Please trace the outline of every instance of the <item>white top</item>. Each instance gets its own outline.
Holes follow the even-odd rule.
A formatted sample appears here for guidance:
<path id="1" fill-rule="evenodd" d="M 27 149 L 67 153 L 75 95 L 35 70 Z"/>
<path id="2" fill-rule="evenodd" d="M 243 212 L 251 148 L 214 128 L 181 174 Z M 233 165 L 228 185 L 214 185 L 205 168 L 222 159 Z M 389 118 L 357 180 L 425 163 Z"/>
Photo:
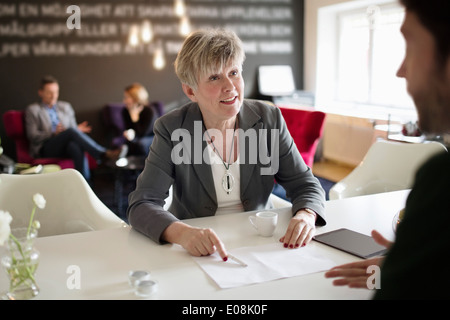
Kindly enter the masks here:
<path id="1" fill-rule="evenodd" d="M 240 198 L 240 184 L 239 155 L 236 161 L 229 166 L 229 172 L 234 178 L 234 185 L 232 191 L 228 194 L 225 190 L 222 185 L 223 178 L 227 171 L 219 155 L 214 150 L 213 145 L 209 144 L 208 153 L 212 171 L 217 199 L 218 204 L 218 208 L 216 212 L 216 215 L 235 213 L 244 211 L 241 199 Z"/>

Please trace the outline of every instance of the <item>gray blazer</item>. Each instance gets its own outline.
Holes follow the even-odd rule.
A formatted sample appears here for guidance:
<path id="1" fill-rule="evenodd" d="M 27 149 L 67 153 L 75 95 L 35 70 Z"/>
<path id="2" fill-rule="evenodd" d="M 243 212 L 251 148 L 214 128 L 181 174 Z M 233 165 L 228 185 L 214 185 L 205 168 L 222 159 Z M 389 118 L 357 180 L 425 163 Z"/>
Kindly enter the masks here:
<path id="1" fill-rule="evenodd" d="M 161 234 L 172 223 L 179 220 L 198 217 L 213 216 L 218 208 L 211 167 L 202 160 L 201 156 L 208 143 L 203 140 L 203 127 L 198 125 L 202 118 L 201 111 L 196 103 L 190 103 L 161 117 L 156 122 L 154 128 L 155 136 L 143 171 L 137 179 L 136 190 L 129 194 L 128 220 L 132 227 L 157 242 L 161 242 Z M 267 174 L 272 165 L 258 155 L 256 162 L 249 152 L 255 150 L 255 146 L 246 135 L 240 134 L 240 187 L 242 203 L 245 211 L 258 210 L 270 208 L 268 200 L 274 185 L 274 179 L 284 187 L 293 204 L 292 211 L 294 213 L 303 208 L 310 208 L 318 214 L 317 225 L 325 225 L 324 213 L 325 193 L 318 180 L 313 175 L 311 170 L 304 162 L 289 132 L 279 109 L 255 100 L 245 100 L 238 116 L 239 126 L 245 133 L 254 132 L 257 137 L 257 153 L 263 155 L 276 155 L 278 146 L 278 171 Z M 182 149 L 185 162 L 176 165 L 172 160 L 171 154 L 175 147 L 178 151 Z M 173 185 L 173 200 L 168 212 L 163 207 L 171 185 Z M 191 137 L 176 138 L 172 142 L 172 134 L 177 128 L 189 133 Z M 271 132 L 279 132 L 279 144 L 272 143 Z M 201 146 L 194 143 L 194 139 L 201 139 Z M 267 136 L 261 129 L 267 129 Z M 260 139 L 266 135 L 267 139 Z"/>
<path id="2" fill-rule="evenodd" d="M 46 105 L 42 103 L 35 103 L 28 106 L 25 111 L 25 125 L 27 137 L 30 143 L 30 154 L 34 157 L 38 157 L 41 148 L 44 142 L 52 136 L 51 120 L 46 109 Z M 57 112 L 58 117 L 62 125 L 66 128 L 77 128 L 77 124 L 74 111 L 70 103 L 62 101 L 58 101 L 55 107 Z"/>

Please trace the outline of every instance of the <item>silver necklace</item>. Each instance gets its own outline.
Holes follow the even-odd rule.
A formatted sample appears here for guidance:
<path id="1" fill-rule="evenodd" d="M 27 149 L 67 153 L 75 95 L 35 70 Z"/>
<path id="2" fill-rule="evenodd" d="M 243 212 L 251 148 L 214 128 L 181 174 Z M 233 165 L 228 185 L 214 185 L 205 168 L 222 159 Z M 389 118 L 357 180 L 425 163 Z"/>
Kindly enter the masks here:
<path id="1" fill-rule="evenodd" d="M 231 147 L 228 162 L 228 166 L 220 155 L 217 148 L 215 146 L 212 139 L 209 134 L 208 131 L 203 123 L 205 130 L 212 145 L 214 151 L 219 157 L 221 159 L 226 171 L 222 179 L 222 185 L 223 189 L 228 193 L 226 194 L 230 194 L 234 187 L 235 183 L 235 179 L 234 177 L 229 170 L 231 165 L 231 157 L 233 149 L 235 137 L 236 125 L 237 120 L 235 120 L 234 128 Z"/>

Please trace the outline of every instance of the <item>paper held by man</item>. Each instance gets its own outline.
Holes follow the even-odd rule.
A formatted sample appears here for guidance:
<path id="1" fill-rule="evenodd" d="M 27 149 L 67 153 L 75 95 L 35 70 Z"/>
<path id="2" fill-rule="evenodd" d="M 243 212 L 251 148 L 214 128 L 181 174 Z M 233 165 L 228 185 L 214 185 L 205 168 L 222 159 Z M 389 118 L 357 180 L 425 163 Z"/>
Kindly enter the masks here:
<path id="1" fill-rule="evenodd" d="M 223 289 L 242 286 L 274 280 L 284 278 L 298 276 L 328 270 L 336 265 L 336 263 L 318 253 L 313 246 L 308 246 L 293 250 L 289 250 L 281 247 L 279 242 L 270 244 L 252 247 L 244 247 L 230 250 L 231 254 L 247 264 L 246 268 L 230 259 L 225 263 L 217 253 L 206 257 L 192 257 L 199 265 L 216 283 L 219 287 Z"/>

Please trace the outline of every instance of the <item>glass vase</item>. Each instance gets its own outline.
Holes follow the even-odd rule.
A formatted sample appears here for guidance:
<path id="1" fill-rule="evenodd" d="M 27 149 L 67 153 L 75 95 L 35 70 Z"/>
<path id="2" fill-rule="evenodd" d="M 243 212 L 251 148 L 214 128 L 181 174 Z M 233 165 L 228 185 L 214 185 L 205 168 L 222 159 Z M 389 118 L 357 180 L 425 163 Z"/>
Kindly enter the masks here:
<path id="1" fill-rule="evenodd" d="M 33 298 L 40 292 L 35 280 L 35 273 L 39 263 L 39 253 L 34 247 L 34 242 L 37 236 L 37 230 L 32 228 L 28 234 L 27 228 L 17 228 L 11 230 L 11 235 L 6 244 L 7 253 L 2 258 L 2 264 L 5 269 L 9 279 L 9 289 L 4 298 L 11 300 L 25 300 Z"/>

